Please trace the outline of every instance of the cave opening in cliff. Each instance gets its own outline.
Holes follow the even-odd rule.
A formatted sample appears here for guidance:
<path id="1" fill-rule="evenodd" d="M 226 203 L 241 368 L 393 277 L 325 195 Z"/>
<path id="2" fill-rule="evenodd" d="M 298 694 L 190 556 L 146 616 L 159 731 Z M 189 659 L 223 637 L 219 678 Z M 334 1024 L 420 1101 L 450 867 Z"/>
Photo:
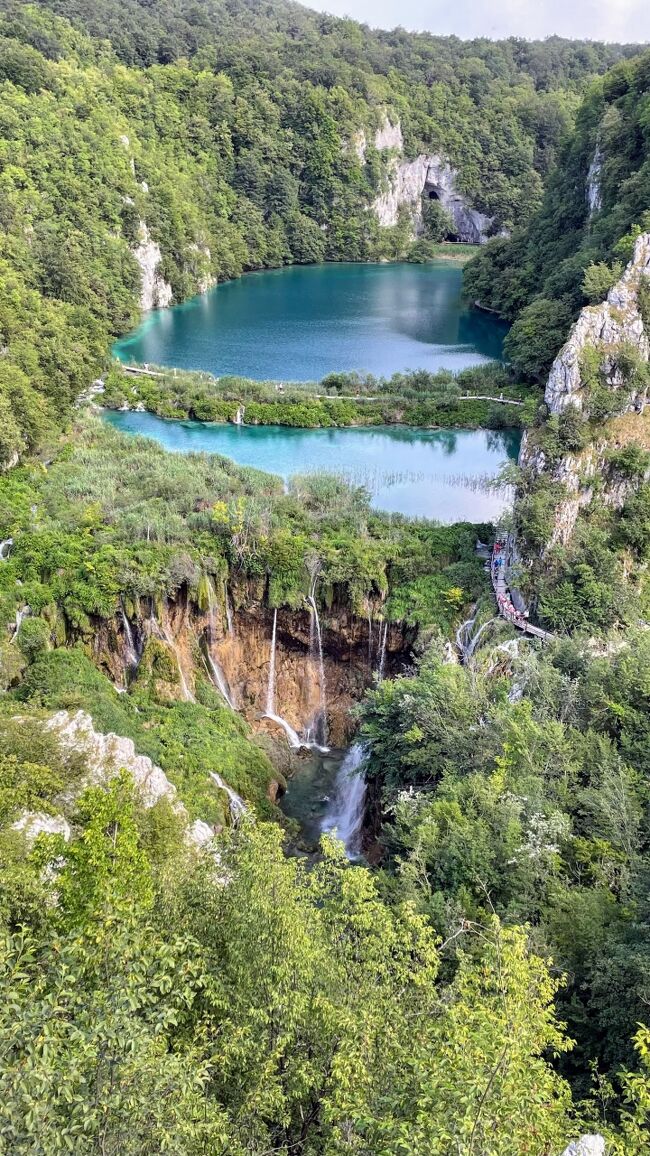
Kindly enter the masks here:
<path id="1" fill-rule="evenodd" d="M 427 191 L 428 199 L 432 201 L 439 201 L 439 195 L 437 191 L 433 188 L 429 188 Z"/>

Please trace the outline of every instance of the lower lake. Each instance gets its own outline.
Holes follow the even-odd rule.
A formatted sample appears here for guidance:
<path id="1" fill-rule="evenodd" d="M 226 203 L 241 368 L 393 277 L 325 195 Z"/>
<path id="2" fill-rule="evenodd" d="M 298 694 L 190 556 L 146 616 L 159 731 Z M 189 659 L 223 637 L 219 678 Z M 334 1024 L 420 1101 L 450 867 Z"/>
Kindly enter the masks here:
<path id="1" fill-rule="evenodd" d="M 456 521 L 482 522 L 497 519 L 510 503 L 509 491 L 489 485 L 506 462 L 517 460 L 520 431 L 421 430 L 404 427 L 387 427 L 324 429 L 298 429 L 275 426 L 256 427 L 166 420 L 147 413 L 106 411 L 105 420 L 124 433 L 150 437 L 172 452 L 211 452 L 284 478 L 319 471 L 335 473 L 355 484 L 367 486 L 375 509 L 450 523 Z"/>
<path id="2" fill-rule="evenodd" d="M 316 381 L 332 371 L 357 370 L 384 376 L 407 369 L 458 370 L 501 357 L 506 326 L 493 316 L 466 308 L 462 300 L 462 267 L 455 262 L 440 261 L 429 264 L 332 264 L 298 266 L 250 274 L 218 286 L 182 304 L 148 314 L 136 331 L 117 342 L 113 351 L 121 360 L 208 371 L 218 375 L 234 374 L 260 380 Z"/>

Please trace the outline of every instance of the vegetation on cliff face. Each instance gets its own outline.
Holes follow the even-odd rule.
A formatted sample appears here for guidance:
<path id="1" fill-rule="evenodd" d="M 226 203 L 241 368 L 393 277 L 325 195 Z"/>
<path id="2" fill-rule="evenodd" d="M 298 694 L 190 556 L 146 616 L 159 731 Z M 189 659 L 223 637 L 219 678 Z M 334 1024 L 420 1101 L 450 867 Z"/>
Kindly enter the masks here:
<path id="1" fill-rule="evenodd" d="M 650 81 L 650 53 L 646 52 L 634 59 L 619 63 L 602 78 L 594 81 L 577 115 L 575 128 L 559 151 L 557 163 L 548 180 L 542 205 L 523 229 L 517 229 L 511 239 L 494 239 L 465 270 L 465 289 L 469 299 L 479 300 L 514 322 L 506 343 L 506 355 L 518 369 L 537 379 L 544 377 L 569 331 L 571 322 L 584 304 L 602 300 L 624 262 L 630 259 L 634 237 L 647 226 L 650 201 L 650 145 L 646 98 Z"/>

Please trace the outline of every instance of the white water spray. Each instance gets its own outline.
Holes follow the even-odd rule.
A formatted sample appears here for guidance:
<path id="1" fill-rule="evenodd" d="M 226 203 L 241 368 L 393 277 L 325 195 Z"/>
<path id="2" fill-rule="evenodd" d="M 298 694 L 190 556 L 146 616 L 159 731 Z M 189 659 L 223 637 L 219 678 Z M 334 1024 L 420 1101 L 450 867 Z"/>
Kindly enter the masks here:
<path id="1" fill-rule="evenodd" d="M 128 669 L 133 669 L 137 667 L 139 659 L 138 651 L 135 644 L 132 628 L 124 608 L 121 611 L 126 645 L 125 648 L 125 658 Z"/>
<path id="2" fill-rule="evenodd" d="M 10 555 L 13 544 L 13 539 L 11 537 L 0 542 L 0 561 L 7 561 Z"/>
<path id="3" fill-rule="evenodd" d="M 385 670 L 387 650 L 388 630 L 388 622 L 384 621 L 380 631 L 378 674 L 378 680 L 381 684 L 385 675 Z"/>
<path id="4" fill-rule="evenodd" d="M 264 716 L 278 725 L 285 731 L 289 744 L 292 748 L 297 749 L 302 745 L 298 735 L 288 722 L 276 713 L 275 705 L 276 691 L 276 657 L 277 635 L 277 607 L 274 611 L 267 691 L 266 708 Z"/>
<path id="5" fill-rule="evenodd" d="M 206 659 L 210 675 L 214 685 L 219 691 L 229 707 L 233 710 L 237 709 L 235 705 L 229 685 L 224 672 L 218 660 L 213 657 L 208 647 L 206 651 Z"/>
<path id="6" fill-rule="evenodd" d="M 343 842 L 346 854 L 349 859 L 359 858 L 361 851 L 361 840 L 366 794 L 366 784 L 361 768 L 365 755 L 364 747 L 359 743 L 355 743 L 348 751 L 337 773 L 334 799 L 322 821 L 321 828 L 323 832 L 332 832 Z"/>
<path id="7" fill-rule="evenodd" d="M 228 795 L 230 813 L 234 825 L 236 825 L 247 815 L 247 808 L 240 796 L 228 786 L 218 773 L 214 772 L 210 772 L 210 776 L 218 788 L 224 791 Z"/>

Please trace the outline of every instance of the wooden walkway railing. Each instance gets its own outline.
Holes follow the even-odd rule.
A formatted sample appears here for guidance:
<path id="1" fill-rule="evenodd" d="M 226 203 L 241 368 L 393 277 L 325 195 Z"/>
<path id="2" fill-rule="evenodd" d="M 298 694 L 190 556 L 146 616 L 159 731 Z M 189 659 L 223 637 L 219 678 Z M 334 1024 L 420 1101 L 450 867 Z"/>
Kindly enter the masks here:
<path id="1" fill-rule="evenodd" d="M 499 614 L 516 628 L 532 636 L 537 637 L 546 642 L 554 639 L 554 635 L 530 623 L 525 613 L 520 611 L 514 606 L 506 578 L 507 554 L 508 539 L 506 535 L 499 535 L 495 541 L 491 557 L 491 573 L 492 583 L 497 603 Z"/>

